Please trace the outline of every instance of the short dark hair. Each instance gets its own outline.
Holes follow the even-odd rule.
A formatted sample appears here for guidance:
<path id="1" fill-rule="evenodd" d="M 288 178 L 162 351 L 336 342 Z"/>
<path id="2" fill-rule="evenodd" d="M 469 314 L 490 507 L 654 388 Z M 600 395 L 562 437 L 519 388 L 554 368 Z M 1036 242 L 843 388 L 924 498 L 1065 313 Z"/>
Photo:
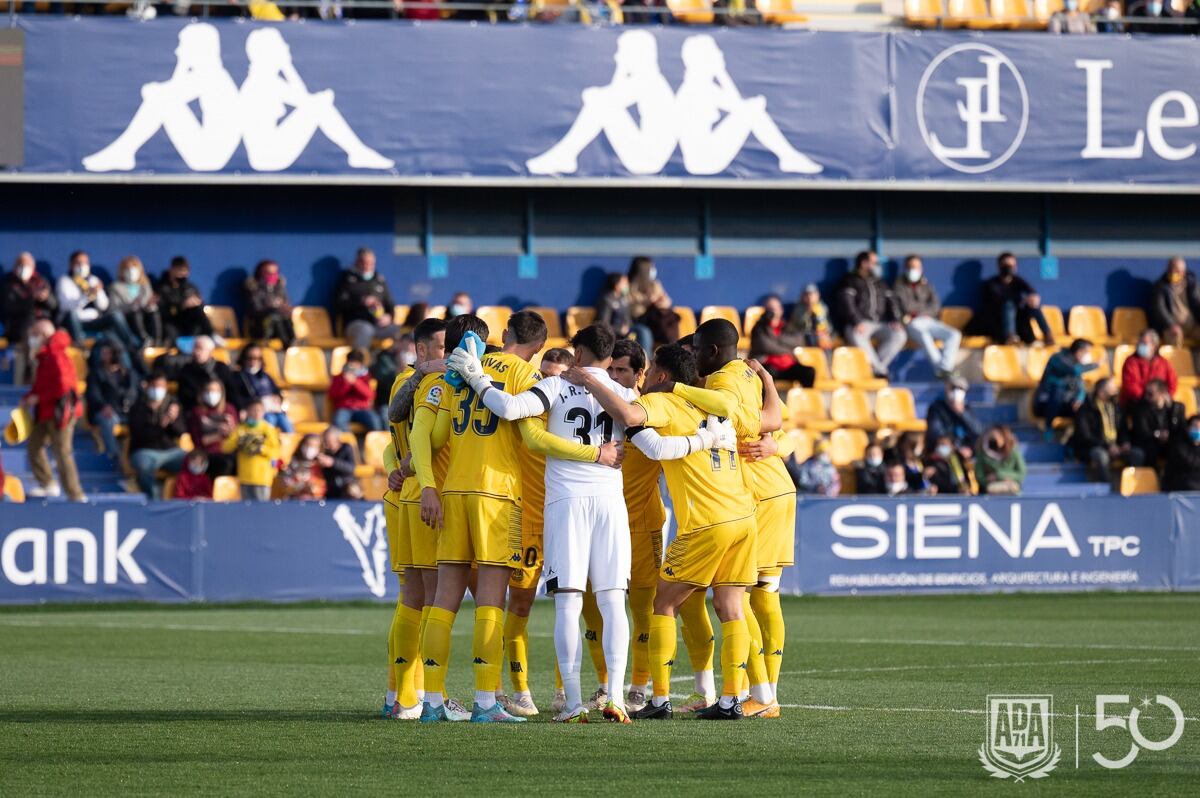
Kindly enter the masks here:
<path id="1" fill-rule="evenodd" d="M 1070 349 L 1072 353 L 1077 355 L 1082 352 L 1090 350 L 1092 345 L 1090 341 L 1086 339 L 1081 338 L 1076 340 L 1071 344 Z"/>
<path id="2" fill-rule="evenodd" d="M 189 262 L 185 256 L 177 255 L 170 260 L 169 268 L 174 268 L 178 266 L 190 266 Z"/>
<path id="3" fill-rule="evenodd" d="M 657 348 L 654 357 L 654 363 L 660 369 L 666 372 L 677 382 L 692 385 L 698 378 L 698 369 L 695 354 L 677 344 L 670 344 Z"/>
<path id="4" fill-rule="evenodd" d="M 83 250 L 76 250 L 71 252 L 68 259 L 68 263 L 72 263 L 79 257 L 83 255 L 87 255 L 87 252 Z"/>
<path id="5" fill-rule="evenodd" d="M 631 281 L 640 276 L 643 272 L 648 270 L 653 264 L 653 259 L 648 256 L 640 255 L 632 258 L 630 264 L 627 275 Z"/>
<path id="6" fill-rule="evenodd" d="M 997 265 L 1001 264 L 1006 260 L 1010 258 L 1016 260 L 1015 256 L 1012 252 L 1008 251 L 1004 251 L 997 256 Z"/>
<path id="7" fill-rule="evenodd" d="M 856 270 L 862 266 L 862 264 L 868 262 L 872 254 L 875 254 L 873 250 L 867 249 L 869 250 L 863 250 L 856 254 L 854 263 L 854 267 Z"/>
<path id="8" fill-rule="evenodd" d="M 714 345 L 719 348 L 736 347 L 740 338 L 737 328 L 728 319 L 720 318 L 712 318 L 700 325 L 695 332 L 695 346 L 700 346 L 699 342 L 703 340 L 705 345 Z"/>
<path id="9" fill-rule="evenodd" d="M 260 406 L 264 406 L 264 399 L 260 396 L 255 396 L 250 398 L 246 403 L 245 408 L 248 409 L 256 405 Z"/>
<path id="10" fill-rule="evenodd" d="M 571 345 L 577 350 L 582 347 L 587 349 L 599 360 L 603 360 L 611 356 L 616 339 L 614 332 L 609 325 L 602 323 L 597 323 L 579 330 L 571 340 Z"/>
<path id="11" fill-rule="evenodd" d="M 910 254 L 905 257 L 904 262 L 906 269 L 914 260 L 918 261 L 920 260 L 920 256 L 916 254 Z"/>
<path id="12" fill-rule="evenodd" d="M 640 345 L 635 341 L 627 339 L 620 339 L 615 342 L 613 347 L 612 356 L 615 359 L 628 357 L 631 369 L 636 372 L 643 370 L 646 364 L 645 352 Z"/>
<path id="13" fill-rule="evenodd" d="M 352 362 L 363 363 L 368 363 L 368 355 L 364 350 L 358 349 L 353 349 L 346 355 L 346 362 L 348 363 Z"/>
<path id="14" fill-rule="evenodd" d="M 1170 392 L 1169 386 L 1167 382 L 1161 379 L 1151 379 L 1146 385 L 1145 391 L 1147 391 L 1152 388 L 1163 391 L 1169 394 Z"/>
<path id="15" fill-rule="evenodd" d="M 618 272 L 611 272 L 606 275 L 605 282 L 604 292 L 608 293 L 616 290 L 617 286 L 623 279 L 627 280 L 628 278 L 626 274 Z"/>
<path id="16" fill-rule="evenodd" d="M 444 320 L 433 318 L 425 318 L 415 326 L 412 332 L 412 337 L 415 342 L 429 342 L 437 333 L 446 331 L 447 324 Z"/>
<path id="17" fill-rule="evenodd" d="M 547 363 L 558 364 L 570 366 L 574 363 L 574 355 L 567 349 L 555 347 L 548 350 L 542 355 L 542 362 Z"/>
<path id="18" fill-rule="evenodd" d="M 675 343 L 682 347 L 694 349 L 695 344 L 694 341 L 694 333 L 679 337 Z"/>
<path id="19" fill-rule="evenodd" d="M 445 333 L 445 347 L 448 354 L 459 347 L 466 332 L 473 332 L 486 342 L 490 333 L 488 325 L 479 317 L 473 314 L 462 314 L 446 322 Z"/>
<path id="20" fill-rule="evenodd" d="M 519 345 L 523 345 L 544 342 L 549 334 L 545 320 L 537 313 L 523 310 L 512 314 L 509 319 L 507 329 Z"/>

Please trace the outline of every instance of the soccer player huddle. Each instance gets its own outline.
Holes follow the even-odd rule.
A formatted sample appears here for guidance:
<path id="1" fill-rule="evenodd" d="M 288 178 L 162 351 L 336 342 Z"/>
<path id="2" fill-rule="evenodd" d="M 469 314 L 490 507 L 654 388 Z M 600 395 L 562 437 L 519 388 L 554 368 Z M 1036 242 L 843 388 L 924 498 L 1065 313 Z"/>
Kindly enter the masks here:
<path id="1" fill-rule="evenodd" d="M 503 348 L 483 347 L 489 327 L 475 315 L 424 321 L 414 329 L 419 363 L 395 379 L 389 401 L 392 440 L 384 454 L 389 490 L 384 499 L 393 569 L 401 577 L 402 590 L 388 638 L 389 688 L 382 712 L 387 717 L 423 721 L 521 722 L 539 713 L 529 688 L 528 618 L 541 577 L 554 601 L 558 689 L 553 704 L 555 722 L 585 723 L 594 711 L 610 722 L 672 718 L 675 711 L 714 721 L 778 716 L 777 685 L 784 645 L 784 626 L 778 591 L 782 569 L 793 564 L 796 491 L 782 461 L 790 452 L 787 435 L 781 434 L 783 407 L 770 375 L 755 362 L 737 358 L 738 330 L 723 318 L 704 322 L 689 340 L 658 348 L 648 366 L 642 348 L 603 325 L 586 326 L 571 339 L 572 352 L 554 348 L 542 355 L 540 373 L 530 362 L 545 346 L 548 328 L 536 312 L 513 313 L 503 334 Z M 444 694 L 453 623 L 468 589 L 476 603 L 472 649 L 475 696 L 471 711 Z M 696 690 L 674 711 L 669 691 L 680 617 Z M 580 615 L 600 684 L 588 700 L 582 695 Z M 706 603 L 708 589 L 721 627 L 721 696 L 713 678 L 714 634 Z M 666 512 L 658 487 L 663 475 L 677 519 L 677 536 L 662 554 Z M 513 695 L 501 690 L 503 664 L 509 667 Z M 632 646 L 632 678 L 627 693 L 624 682 Z"/>

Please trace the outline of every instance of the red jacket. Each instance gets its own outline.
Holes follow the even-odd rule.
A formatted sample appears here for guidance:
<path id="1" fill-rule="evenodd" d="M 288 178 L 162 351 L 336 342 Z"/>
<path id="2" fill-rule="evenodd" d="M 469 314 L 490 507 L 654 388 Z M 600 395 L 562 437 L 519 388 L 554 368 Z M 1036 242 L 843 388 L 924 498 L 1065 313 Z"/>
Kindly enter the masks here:
<path id="1" fill-rule="evenodd" d="M 185 467 L 180 472 L 176 480 L 173 496 L 174 499 L 183 500 L 212 499 L 213 493 L 213 481 L 206 473 L 193 474 Z"/>
<path id="2" fill-rule="evenodd" d="M 343 374 L 339 374 L 332 379 L 328 395 L 335 409 L 347 408 L 353 410 L 372 409 L 376 392 L 368 376 L 357 377 L 352 381 L 347 380 Z"/>
<path id="3" fill-rule="evenodd" d="M 66 351 L 71 342 L 70 336 L 63 330 L 58 330 L 52 335 L 39 352 L 36 358 L 35 376 L 29 395 L 36 396 L 38 400 L 33 412 L 36 422 L 55 421 L 60 428 L 66 427 L 69 419 L 79 416 L 82 408 L 77 395 L 77 374 L 74 366 Z"/>
<path id="4" fill-rule="evenodd" d="M 1120 397 L 1121 404 L 1127 407 L 1142 398 L 1147 384 L 1156 379 L 1166 382 L 1172 397 L 1175 394 L 1178 382 L 1176 373 L 1169 361 L 1157 354 L 1148 361 L 1134 354 L 1128 357 L 1123 365 L 1121 378 L 1122 382 Z"/>

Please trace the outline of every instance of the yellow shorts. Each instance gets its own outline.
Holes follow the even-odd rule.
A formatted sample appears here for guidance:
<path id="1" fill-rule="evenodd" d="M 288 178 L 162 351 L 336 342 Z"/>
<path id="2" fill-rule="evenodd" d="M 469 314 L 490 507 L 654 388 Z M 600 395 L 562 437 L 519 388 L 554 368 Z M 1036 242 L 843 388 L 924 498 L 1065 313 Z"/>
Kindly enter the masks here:
<path id="1" fill-rule="evenodd" d="M 786 494 L 758 502 L 756 512 L 757 536 L 757 566 L 759 571 L 781 567 L 788 567 L 794 564 L 795 529 L 796 519 L 796 499 L 794 494 Z"/>
<path id="2" fill-rule="evenodd" d="M 532 589 L 537 587 L 543 563 L 543 527 L 541 519 L 527 520 L 522 507 L 522 536 L 520 553 L 521 559 L 520 563 L 514 563 L 510 584 L 511 587 L 521 589 Z"/>
<path id="3" fill-rule="evenodd" d="M 631 544 L 632 550 L 630 588 L 652 588 L 656 585 L 662 563 L 662 528 L 648 531 L 631 530 Z"/>
<path id="4" fill-rule="evenodd" d="M 391 554 L 392 570 L 398 572 L 403 568 L 436 569 L 438 532 L 425 525 L 421 519 L 419 503 L 399 502 L 394 505 L 389 493 L 384 500 L 385 519 L 387 523 L 389 546 Z"/>
<path id="5" fill-rule="evenodd" d="M 756 541 L 756 525 L 754 516 L 691 531 L 681 531 L 668 548 L 660 576 L 666 581 L 679 582 L 700 587 L 738 585 L 751 586 L 757 582 Z"/>
<path id="6" fill-rule="evenodd" d="M 405 566 L 405 553 L 406 543 L 401 540 L 407 537 L 407 533 L 400 528 L 404 525 L 403 514 L 393 495 L 389 490 L 383 498 L 386 529 L 391 566 L 393 573 L 401 574 Z"/>
<path id="7" fill-rule="evenodd" d="M 522 538 L 520 505 L 507 499 L 479 494 L 454 493 L 442 496 L 443 528 L 438 538 L 437 563 L 492 565 L 514 567 L 522 561 L 521 543 Z"/>

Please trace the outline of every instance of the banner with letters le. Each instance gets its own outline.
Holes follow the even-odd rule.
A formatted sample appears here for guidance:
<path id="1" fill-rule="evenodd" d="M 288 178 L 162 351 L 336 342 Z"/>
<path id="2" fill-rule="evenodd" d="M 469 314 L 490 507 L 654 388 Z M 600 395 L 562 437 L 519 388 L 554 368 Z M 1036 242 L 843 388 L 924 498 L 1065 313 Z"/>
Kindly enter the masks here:
<path id="1" fill-rule="evenodd" d="M 482 177 L 514 184 L 534 180 L 692 181 L 794 185 L 858 182 L 906 186 L 1005 183 L 1032 185 L 1149 183 L 1200 186 L 1200 52 L 1188 36 L 1049 37 L 1039 33 L 789 31 L 745 28 L 639 27 L 416 25 L 390 21 L 291 25 L 160 19 L 148 24 L 113 18 L 22 17 L 25 77 L 24 158 L 8 171 L 134 178 L 162 175 L 209 175 L 258 180 L 271 175 L 391 180 L 401 182 Z"/>

